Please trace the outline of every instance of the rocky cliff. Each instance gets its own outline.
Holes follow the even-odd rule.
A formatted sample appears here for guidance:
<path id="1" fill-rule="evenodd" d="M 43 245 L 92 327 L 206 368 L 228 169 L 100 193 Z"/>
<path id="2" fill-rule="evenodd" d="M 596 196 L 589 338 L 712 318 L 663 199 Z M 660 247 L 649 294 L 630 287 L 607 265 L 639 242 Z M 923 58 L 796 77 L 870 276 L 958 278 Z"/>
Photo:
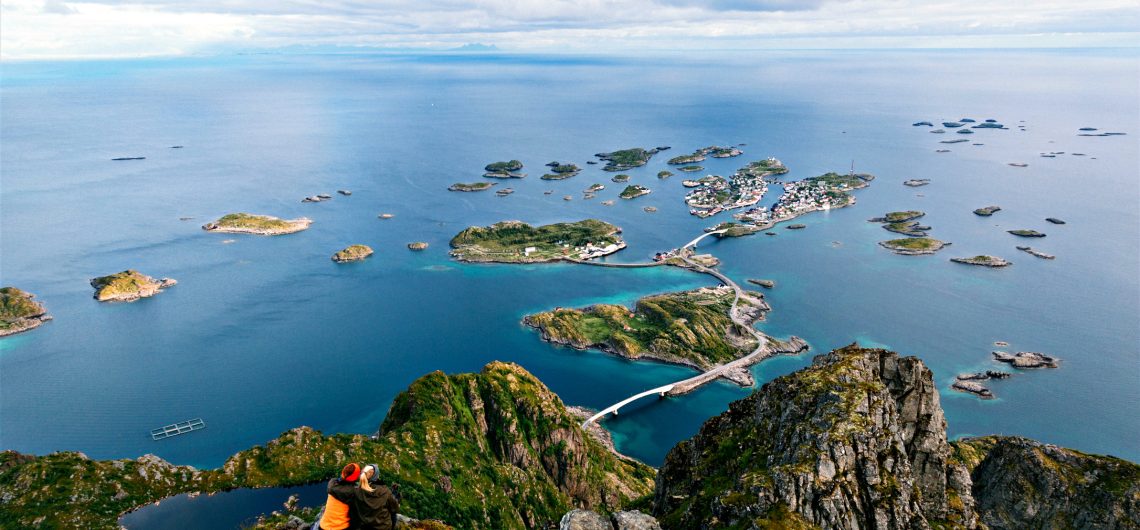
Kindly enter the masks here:
<path id="1" fill-rule="evenodd" d="M 727 412 L 706 422 L 696 436 L 675 446 L 658 474 L 653 510 L 665 528 L 821 528 L 832 529 L 1016 528 L 1137 528 L 1136 507 L 1140 492 L 1136 465 L 1109 457 L 1092 456 L 1019 439 L 992 438 L 948 444 L 946 424 L 931 373 L 916 357 L 900 357 L 894 352 L 849 346 L 815 358 L 811 367 L 773 381 L 751 396 L 732 404 Z"/>
<path id="2" fill-rule="evenodd" d="M 654 469 L 635 461 L 621 458 L 583 431 L 561 400 L 532 375 L 517 365 L 496 362 L 487 365 L 479 374 L 447 375 L 437 372 L 421 377 L 396 398 L 376 438 L 360 435 L 324 435 L 306 427 L 295 428 L 267 444 L 236 453 L 219 469 L 201 471 L 185 466 L 174 466 L 150 455 L 136 460 L 95 461 L 75 452 L 33 457 L 9 451 L 0 454 L 0 528 L 116 528 L 118 514 L 170 495 L 190 491 L 215 491 L 238 487 L 261 487 L 310 483 L 332 478 L 347 461 L 377 463 L 384 481 L 400 483 L 403 496 L 401 512 L 412 517 L 438 519 L 459 528 L 486 529 L 542 528 L 554 525 L 573 507 L 615 512 L 627 501 L 652 492 Z"/>

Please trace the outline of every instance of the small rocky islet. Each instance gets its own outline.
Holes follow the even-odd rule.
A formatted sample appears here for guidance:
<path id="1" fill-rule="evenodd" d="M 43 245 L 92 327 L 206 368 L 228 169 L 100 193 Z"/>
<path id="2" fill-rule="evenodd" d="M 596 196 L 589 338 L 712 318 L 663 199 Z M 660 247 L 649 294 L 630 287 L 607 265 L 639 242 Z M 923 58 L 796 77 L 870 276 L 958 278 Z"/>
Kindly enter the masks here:
<path id="1" fill-rule="evenodd" d="M 1017 246 L 1016 249 L 1027 253 L 1034 256 L 1042 259 L 1046 259 L 1050 260 L 1055 259 L 1054 255 L 1049 254 L 1036 250 L 1031 247 L 1027 246 Z"/>
<path id="2" fill-rule="evenodd" d="M 421 251 L 426 250 L 430 245 L 426 242 L 412 242 L 407 245 L 409 250 L 417 251 Z"/>
<path id="3" fill-rule="evenodd" d="M 373 255 L 374 251 L 371 247 L 361 244 L 353 244 L 333 254 L 331 258 L 333 262 L 344 263 L 363 260 Z"/>
<path id="4" fill-rule="evenodd" d="M 619 195 L 620 198 L 629 200 L 649 194 L 652 191 L 647 187 L 635 184 L 627 186 Z"/>
<path id="5" fill-rule="evenodd" d="M 507 179 L 516 178 L 523 178 L 527 175 L 518 172 L 524 167 L 521 161 L 517 160 L 511 160 L 509 161 L 501 161 L 488 164 L 484 167 L 485 172 L 483 176 L 489 178 Z"/>
<path id="6" fill-rule="evenodd" d="M 1039 232 L 1035 230 L 1027 229 L 1018 229 L 1014 230 L 1007 230 L 1007 233 L 1017 236 L 1021 237 L 1034 238 L 1041 238 L 1046 237 L 1046 234 Z"/>
<path id="7" fill-rule="evenodd" d="M 95 289 L 94 298 L 101 302 L 130 302 L 161 293 L 164 289 L 177 284 L 176 280 L 169 278 L 156 279 L 141 273 L 133 269 L 129 269 L 113 274 L 94 278 L 90 280 L 90 285 Z"/>
<path id="8" fill-rule="evenodd" d="M 1022 369 L 1049 368 L 1059 368 L 1059 359 L 1052 356 L 1037 352 L 1031 352 L 1023 351 L 1012 354 L 1002 351 L 993 351 L 992 354 L 994 360 L 1008 364 L 1015 368 Z"/>
<path id="9" fill-rule="evenodd" d="M 929 237 L 908 237 L 906 238 L 896 239 L 879 242 L 879 245 L 897 254 L 904 255 L 922 255 L 933 254 L 951 244 Z"/>
<path id="10" fill-rule="evenodd" d="M 977 256 L 965 258 L 951 258 L 950 261 L 956 263 L 994 268 L 1002 268 L 1013 264 L 1011 262 L 999 257 L 990 255 L 977 255 Z"/>
<path id="11" fill-rule="evenodd" d="M 551 173 L 544 174 L 541 178 L 543 180 L 561 180 L 575 176 L 580 173 L 581 169 L 576 165 L 572 163 L 562 163 L 557 161 L 553 161 L 545 165 L 550 169 Z"/>
<path id="12" fill-rule="evenodd" d="M 991 205 L 992 206 L 987 206 L 976 209 L 972 212 L 976 215 L 986 217 L 991 216 L 995 213 L 1002 210 L 1001 206 Z"/>
<path id="13" fill-rule="evenodd" d="M 308 229 L 312 222 L 309 218 L 301 218 L 290 220 L 286 220 L 271 216 L 242 213 L 233 213 L 224 216 L 212 222 L 204 224 L 201 229 L 212 232 L 231 233 L 242 233 L 258 235 L 284 235 L 302 231 Z"/>
<path id="14" fill-rule="evenodd" d="M 598 153 L 594 156 L 607 163 L 602 170 L 609 172 L 614 172 L 623 171 L 646 165 L 646 164 L 652 156 L 660 151 L 659 149 L 630 148 L 611 152 Z"/>
<path id="15" fill-rule="evenodd" d="M 34 299 L 35 295 L 14 287 L 9 286 L 0 288 L 0 338 L 34 329 L 46 322 L 52 320 L 44 305 Z"/>
<path id="16" fill-rule="evenodd" d="M 448 191 L 465 192 L 472 192 L 488 190 L 497 184 L 493 182 L 484 182 L 464 183 L 455 183 L 448 187 Z"/>
<path id="17" fill-rule="evenodd" d="M 992 399 L 995 397 L 991 390 L 981 382 L 993 379 L 1003 379 L 1011 377 L 1011 373 L 991 370 L 986 371 L 968 374 L 961 374 L 957 376 L 955 381 L 951 386 L 952 389 L 976 395 L 984 399 Z"/>
<path id="18" fill-rule="evenodd" d="M 932 179 L 909 179 L 905 181 L 904 180 L 903 185 L 910 187 L 919 187 L 929 185 Z"/>

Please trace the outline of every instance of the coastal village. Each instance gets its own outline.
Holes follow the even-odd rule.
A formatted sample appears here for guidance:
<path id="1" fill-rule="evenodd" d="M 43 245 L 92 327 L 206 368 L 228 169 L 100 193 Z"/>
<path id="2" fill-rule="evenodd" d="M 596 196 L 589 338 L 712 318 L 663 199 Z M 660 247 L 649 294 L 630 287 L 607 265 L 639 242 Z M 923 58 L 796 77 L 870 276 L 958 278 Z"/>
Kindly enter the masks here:
<path id="1" fill-rule="evenodd" d="M 753 163 L 736 171 L 730 181 L 719 176 L 711 175 L 696 181 L 685 181 L 683 185 L 696 188 L 685 196 L 685 202 L 690 208 L 689 213 L 702 218 L 710 217 L 724 211 L 752 206 L 758 203 L 767 191 L 767 179 L 775 175 L 783 174 L 788 171 L 781 161 L 772 156 L 762 161 Z"/>

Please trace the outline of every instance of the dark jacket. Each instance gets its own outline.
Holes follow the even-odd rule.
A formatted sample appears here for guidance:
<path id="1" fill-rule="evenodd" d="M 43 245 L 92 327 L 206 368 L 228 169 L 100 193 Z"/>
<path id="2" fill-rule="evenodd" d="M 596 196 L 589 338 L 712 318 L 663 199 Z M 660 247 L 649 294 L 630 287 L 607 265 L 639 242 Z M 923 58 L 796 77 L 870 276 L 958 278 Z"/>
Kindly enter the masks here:
<path id="1" fill-rule="evenodd" d="M 399 507 L 399 503 L 389 488 L 383 485 L 375 485 L 371 493 L 359 487 L 356 488 L 356 512 L 359 518 L 361 530 L 394 530 L 396 516 Z"/>
<path id="2" fill-rule="evenodd" d="M 322 517 L 316 522 L 322 530 L 355 530 L 360 528 L 360 519 L 356 509 L 355 495 L 356 483 L 335 478 L 328 482 L 326 506 L 322 511 Z"/>

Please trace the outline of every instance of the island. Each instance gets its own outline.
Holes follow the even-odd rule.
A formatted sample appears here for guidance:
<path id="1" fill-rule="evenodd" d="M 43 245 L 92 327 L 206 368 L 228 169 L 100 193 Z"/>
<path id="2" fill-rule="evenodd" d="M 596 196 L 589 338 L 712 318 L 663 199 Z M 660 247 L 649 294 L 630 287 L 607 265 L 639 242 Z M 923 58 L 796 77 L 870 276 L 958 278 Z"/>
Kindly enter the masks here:
<path id="1" fill-rule="evenodd" d="M 870 222 L 887 223 L 899 223 L 909 221 L 922 217 L 926 214 L 921 211 L 894 211 L 886 214 L 882 217 L 873 218 L 869 220 Z"/>
<path id="2" fill-rule="evenodd" d="M 973 210 L 973 213 L 979 216 L 986 216 L 984 217 L 992 216 L 996 212 L 1002 210 L 1001 206 L 992 205 Z"/>
<path id="3" fill-rule="evenodd" d="M 743 154 L 743 151 L 736 147 L 709 146 L 697 150 L 691 154 L 678 156 L 669 160 L 667 164 L 674 165 L 682 165 L 704 161 L 708 155 L 715 158 L 726 158 L 739 156 Z"/>
<path id="4" fill-rule="evenodd" d="M 313 221 L 307 218 L 301 218 L 290 220 L 286 220 L 271 216 L 242 213 L 232 213 L 202 226 L 203 230 L 214 232 L 231 233 L 242 233 L 258 235 L 268 235 L 272 236 L 290 234 L 308 229 Z"/>
<path id="5" fill-rule="evenodd" d="M 42 304 L 34 300 L 34 295 L 14 287 L 9 286 L 0 288 L 0 338 L 33 329 L 52 319 Z"/>
<path id="6" fill-rule="evenodd" d="M 365 245 L 359 244 L 355 244 L 349 246 L 344 249 L 337 252 L 331 257 L 332 261 L 339 263 L 343 263 L 362 260 L 369 257 L 374 253 L 373 249 Z"/>
<path id="7" fill-rule="evenodd" d="M 731 319 L 729 313 L 736 295 L 731 287 L 720 286 L 650 296 L 638 300 L 632 310 L 622 305 L 599 304 L 581 309 L 560 308 L 524 317 L 523 323 L 539 330 L 543 340 L 579 349 L 594 348 L 630 359 L 652 359 L 707 370 L 717 365 L 738 359 L 756 348 L 756 338 Z M 769 307 L 760 293 L 744 291 L 737 310 L 743 325 L 749 325 L 763 318 Z"/>
<path id="8" fill-rule="evenodd" d="M 485 182 L 465 183 L 456 183 L 451 185 L 448 189 L 450 191 L 465 192 L 474 192 L 487 190 L 496 185 L 496 183 L 483 181 Z"/>
<path id="9" fill-rule="evenodd" d="M 788 170 L 781 161 L 773 157 L 753 162 L 737 170 L 729 180 L 713 174 L 697 181 L 687 180 L 682 183 L 687 187 L 698 188 L 686 194 L 685 201 L 690 208 L 690 214 L 703 218 L 729 210 L 753 206 L 759 202 L 767 192 L 769 182 L 773 176 L 787 173 Z"/>
<path id="10" fill-rule="evenodd" d="M 1055 259 L 1055 256 L 1053 255 L 1038 251 L 1028 246 L 1017 246 L 1016 249 L 1023 251 L 1029 254 L 1042 259 L 1048 259 L 1050 260 Z"/>
<path id="11" fill-rule="evenodd" d="M 581 169 L 576 165 L 572 163 L 562 163 L 555 161 L 547 164 L 552 173 L 545 174 L 540 178 L 543 180 L 560 180 L 572 177 L 580 173 Z"/>
<path id="12" fill-rule="evenodd" d="M 1014 354 L 1010 354 L 1002 351 L 993 351 L 992 353 L 994 360 L 1009 364 L 1014 368 L 1023 369 L 1048 368 L 1059 368 L 1059 359 L 1048 355 L 1036 352 L 1018 352 Z"/>
<path id="13" fill-rule="evenodd" d="M 996 268 L 1007 267 L 1013 263 L 1002 258 L 989 255 L 979 255 L 974 257 L 964 258 L 951 258 L 950 261 L 963 264 Z"/>
<path id="14" fill-rule="evenodd" d="M 931 179 L 910 179 L 903 182 L 904 185 L 911 187 L 919 187 L 927 185 L 931 182 Z"/>
<path id="15" fill-rule="evenodd" d="M 750 278 L 746 280 L 749 283 L 760 286 L 766 289 L 771 289 L 775 287 L 776 283 L 774 280 L 764 279 L 752 279 Z"/>
<path id="16" fill-rule="evenodd" d="M 156 295 L 166 288 L 177 284 L 177 281 L 169 278 L 156 279 L 131 269 L 110 275 L 90 279 L 90 285 L 95 289 L 94 298 L 101 302 L 117 301 L 130 302 Z"/>
<path id="17" fill-rule="evenodd" d="M 869 219 L 870 222 L 884 223 L 883 228 L 889 231 L 913 237 L 922 237 L 927 235 L 926 231 L 932 227 L 923 225 L 913 220 L 922 217 L 926 214 L 920 211 L 898 211 L 887 213 L 886 216 Z"/>
<path id="18" fill-rule="evenodd" d="M 514 193 L 515 189 L 507 187 L 509 188 L 506 188 L 500 189 L 495 192 L 497 196 L 502 197 L 504 197 Z"/>
<path id="19" fill-rule="evenodd" d="M 1012 375 L 1006 372 L 987 370 L 988 371 L 966 374 L 959 374 L 950 388 L 959 391 L 973 394 L 985 399 L 993 399 L 994 395 L 991 390 L 980 382 L 992 379 L 1003 379 L 1008 378 Z"/>
<path id="20" fill-rule="evenodd" d="M 1049 217 L 1044 220 L 1053 224 L 1060 225 L 1066 224 L 1067 223 L 1063 220 L 1057 218 L 1051 217 Z"/>
<path id="21" fill-rule="evenodd" d="M 706 232 L 714 232 L 714 237 L 723 238 L 739 237 L 753 234 L 760 231 L 760 227 L 753 225 L 734 222 L 724 222 L 706 230 Z"/>
<path id="22" fill-rule="evenodd" d="M 771 208 L 753 208 L 733 216 L 738 220 L 757 225 L 763 229 L 769 228 L 778 223 L 790 220 L 813 211 L 828 210 L 852 205 L 856 202 L 850 192 L 867 186 L 875 177 L 869 174 L 852 172 L 845 174 L 831 173 L 793 182 L 783 183 L 784 192 Z M 796 229 L 793 225 L 786 228 Z"/>
<path id="23" fill-rule="evenodd" d="M 658 211 L 657 207 L 651 206 L 647 206 L 643 208 L 644 211 L 648 213 L 653 213 Z"/>
<path id="24" fill-rule="evenodd" d="M 391 213 L 383 213 L 378 216 L 378 218 L 385 220 L 392 219 L 395 215 Z"/>
<path id="25" fill-rule="evenodd" d="M 620 183 L 628 182 L 631 177 L 627 174 L 618 174 L 611 178 L 611 182 Z"/>
<path id="26" fill-rule="evenodd" d="M 522 178 L 527 175 L 517 172 L 523 168 L 523 164 L 517 160 L 512 160 L 508 161 L 502 161 L 491 163 L 485 166 L 485 170 L 484 177 L 505 179 L 510 178 Z"/>
<path id="27" fill-rule="evenodd" d="M 702 171 L 705 169 L 703 166 L 695 165 L 686 166 L 678 167 L 677 170 L 684 172 L 697 172 Z"/>
<path id="28" fill-rule="evenodd" d="M 408 249 L 415 251 L 419 251 L 426 250 L 430 245 L 426 242 L 412 242 L 407 245 Z"/>
<path id="29" fill-rule="evenodd" d="M 1016 230 L 1008 230 L 1006 232 L 1016 236 L 1023 237 L 1030 237 L 1039 238 L 1046 237 L 1046 234 L 1034 230 L 1028 229 L 1018 229 Z"/>
<path id="30" fill-rule="evenodd" d="M 632 199 L 646 195 L 652 192 L 649 188 L 639 185 L 629 185 L 620 193 L 619 197 L 622 199 Z"/>
<path id="31" fill-rule="evenodd" d="M 602 169 L 608 172 L 617 172 L 643 166 L 647 163 L 652 156 L 658 152 L 658 149 L 631 148 L 607 153 L 598 153 L 594 156 L 608 163 Z"/>
<path id="32" fill-rule="evenodd" d="M 806 228 L 806 224 L 791 224 L 786 226 L 785 225 L 785 229 L 790 230 L 801 230 Z"/>
<path id="33" fill-rule="evenodd" d="M 620 236 L 621 228 L 594 218 L 570 223 L 559 223 L 535 227 L 520 221 L 505 221 L 486 227 L 470 227 L 457 234 L 450 242 L 452 256 L 460 261 L 474 262 L 527 263 L 548 262 L 562 260 L 587 260 L 617 252 L 627 246 Z"/>
<path id="34" fill-rule="evenodd" d="M 879 242 L 879 245 L 897 254 L 904 255 L 922 255 L 933 254 L 950 244 L 933 238 L 925 237 L 909 237 L 907 238 L 896 239 Z"/>
<path id="35" fill-rule="evenodd" d="M 657 178 L 662 179 L 664 179 L 670 177 L 674 175 L 675 174 L 670 171 L 666 170 L 662 170 L 657 173 Z"/>

